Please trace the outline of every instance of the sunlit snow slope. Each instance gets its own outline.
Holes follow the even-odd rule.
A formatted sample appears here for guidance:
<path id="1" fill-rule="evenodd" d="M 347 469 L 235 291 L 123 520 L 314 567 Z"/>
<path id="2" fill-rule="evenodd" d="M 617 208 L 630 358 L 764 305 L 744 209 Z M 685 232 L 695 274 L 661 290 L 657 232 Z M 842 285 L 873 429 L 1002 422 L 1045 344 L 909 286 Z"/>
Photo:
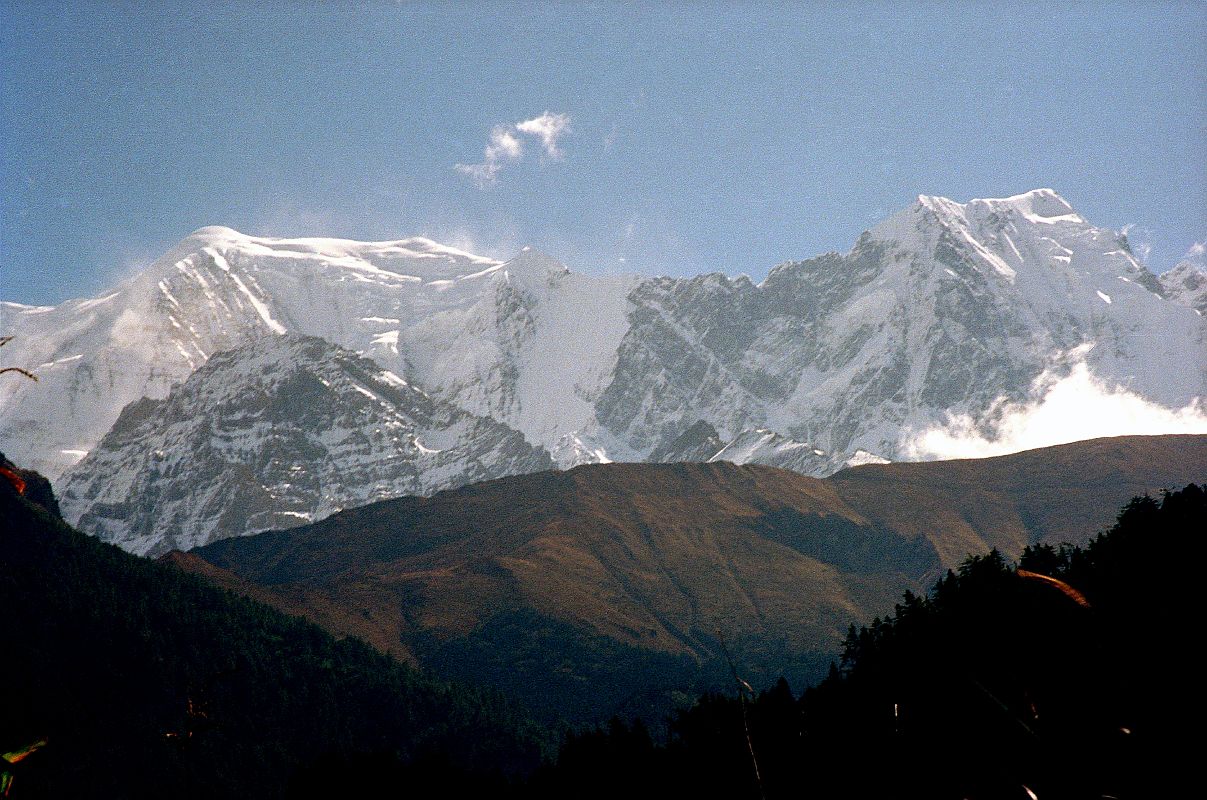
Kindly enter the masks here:
<path id="1" fill-rule="evenodd" d="M 422 495 L 498 477 L 552 469 L 548 452 L 530 445 L 517 430 L 434 399 L 376 363 L 319 338 L 288 335 L 262 337 L 239 348 L 215 355 L 163 400 L 143 400 L 129 405 L 97 447 L 60 478 L 59 498 L 65 516 L 89 532 L 135 553 L 156 555 L 171 549 L 184 550 L 222 538 L 313 522 L 343 508 L 404 495 Z"/>
<path id="2" fill-rule="evenodd" d="M 274 240 L 245 236 L 229 229 L 214 227 L 197 231 L 145 271 L 97 299 L 70 301 L 56 307 L 32 307 L 6 302 L 0 309 L 0 329 L 14 337 L 3 356 L 38 372 L 40 383 L 6 381 L 0 388 L 0 438 L 11 457 L 55 477 L 95 446 L 126 404 L 145 396 L 158 400 L 214 354 L 257 338 L 289 331 L 318 336 L 371 357 L 382 366 L 415 379 L 467 409 L 509 421 L 536 442 L 552 444 L 590 421 L 591 394 L 606 375 L 625 326 L 626 296 L 633 279 L 598 280 L 572 274 L 548 258 L 527 250 L 506 265 L 417 238 L 373 244 L 329 239 Z"/>
<path id="3" fill-rule="evenodd" d="M 957 413 L 980 419 L 1004 400 L 1025 400 L 1038 376 L 1058 374 L 1084 363 L 1096 379 L 1174 409 L 1207 395 L 1207 320 L 1195 310 L 1194 275 L 1164 285 L 1133 257 L 1122 234 L 1091 225 L 1054 191 L 1043 189 L 1009 198 L 962 203 L 926 196 L 861 236 L 851 251 L 780 265 L 760 284 L 716 274 L 687 278 L 594 277 L 575 273 L 532 249 L 503 264 L 419 239 L 374 244 L 325 239 L 273 240 L 212 227 L 196 232 L 140 275 L 99 298 L 40 309 L 4 303 L 0 331 L 17 337 L 4 351 L 5 361 L 36 369 L 42 382 L 6 381 L 0 388 L 0 440 L 11 457 L 55 475 L 97 445 L 125 404 L 143 397 L 161 398 L 215 352 L 284 331 L 313 335 L 358 352 L 445 402 L 507 424 L 552 453 L 561 467 L 583 462 L 691 456 L 777 464 L 822 475 L 850 462 L 903 457 L 908 437 Z"/>

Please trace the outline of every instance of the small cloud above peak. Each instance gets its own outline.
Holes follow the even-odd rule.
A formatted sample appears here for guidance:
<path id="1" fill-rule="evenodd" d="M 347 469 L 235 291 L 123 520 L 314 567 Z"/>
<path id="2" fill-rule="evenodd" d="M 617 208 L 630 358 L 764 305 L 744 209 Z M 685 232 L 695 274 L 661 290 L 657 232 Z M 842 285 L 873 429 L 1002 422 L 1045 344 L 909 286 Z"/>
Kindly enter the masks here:
<path id="1" fill-rule="evenodd" d="M 480 163 L 468 165 L 464 164 L 455 164 L 455 169 L 471 177 L 480 188 L 495 182 L 498 173 L 506 162 L 518 160 L 523 156 L 522 142 L 508 126 L 496 125 L 492 130 L 487 144 L 484 150 L 484 160 Z"/>
<path id="2" fill-rule="evenodd" d="M 453 165 L 456 170 L 470 177 L 479 188 L 485 188 L 494 183 L 506 163 L 523 160 L 524 150 L 521 135 L 537 138 L 546 155 L 553 160 L 561 160 L 563 155 L 558 146 L 560 138 L 571 131 L 569 115 L 546 111 L 539 116 L 511 124 L 498 124 L 493 127 L 483 154 L 483 161 L 479 163 Z"/>
<path id="3" fill-rule="evenodd" d="M 1186 251 L 1181 260 L 1183 262 L 1188 262 L 1195 266 L 1201 270 L 1207 268 L 1207 240 L 1194 242 Z"/>
<path id="4" fill-rule="evenodd" d="M 536 136 L 541 140 L 542 147 L 550 158 L 559 159 L 563 156 L 557 146 L 558 139 L 570 130 L 570 116 L 560 113 L 556 114 L 546 111 L 539 116 L 516 124 L 516 128 L 519 132 Z"/>

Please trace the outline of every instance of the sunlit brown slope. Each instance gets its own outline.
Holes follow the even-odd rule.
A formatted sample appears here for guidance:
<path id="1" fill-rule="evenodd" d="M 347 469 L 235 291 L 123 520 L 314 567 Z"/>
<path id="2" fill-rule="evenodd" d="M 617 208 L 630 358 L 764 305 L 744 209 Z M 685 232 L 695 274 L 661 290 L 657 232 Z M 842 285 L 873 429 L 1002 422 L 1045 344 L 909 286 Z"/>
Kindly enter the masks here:
<path id="1" fill-rule="evenodd" d="M 332 607 L 354 608 L 364 620 L 387 621 L 376 633 L 359 624 L 356 631 L 387 650 L 404 651 L 409 636 L 424 630 L 443 638 L 467 634 L 494 613 L 528 607 L 627 643 L 663 651 L 701 653 L 713 637 L 773 632 L 798 645 L 833 644 L 845 623 L 892 599 L 883 587 L 910 585 L 939 566 L 931 548 L 879 530 L 843 502 L 828 483 L 772 468 L 723 464 L 618 464 L 507 478 L 428 498 L 404 498 L 348 511 L 306 528 L 220 542 L 190 553 L 270 591 L 328 623 Z M 864 542 L 849 553 L 832 552 L 837 538 Z M 860 558 L 859 548 L 893 552 L 893 560 Z"/>
<path id="2" fill-rule="evenodd" d="M 260 598 L 421 664 L 434 647 L 480 633 L 493 620 L 521 611 L 641 650 L 708 658 L 718 641 L 771 641 L 804 652 L 834 652 L 848 624 L 887 612 L 904 589 L 922 589 L 943 569 L 995 545 L 1014 556 L 1030 541 L 1083 541 L 1110 523 L 1116 510 L 1134 494 L 1207 478 L 1207 436 L 1166 436 L 1097 440 L 985 460 L 864 466 L 821 480 L 767 467 L 724 464 L 610 464 L 501 479 L 425 498 L 403 498 L 345 511 L 311 526 L 215 543 L 178 559 L 182 567 L 203 573 L 231 588 L 251 583 Z"/>
<path id="3" fill-rule="evenodd" d="M 1112 524 L 1118 508 L 1133 496 L 1207 479 L 1207 435 L 1169 435 L 1120 437 L 1091 440 L 992 458 L 864 466 L 838 473 L 826 480 L 842 498 L 871 520 L 906 536 L 924 535 L 932 542 L 947 567 L 957 565 L 968 553 L 982 553 L 994 547 L 1016 556 L 1027 543 L 1081 542 Z"/>

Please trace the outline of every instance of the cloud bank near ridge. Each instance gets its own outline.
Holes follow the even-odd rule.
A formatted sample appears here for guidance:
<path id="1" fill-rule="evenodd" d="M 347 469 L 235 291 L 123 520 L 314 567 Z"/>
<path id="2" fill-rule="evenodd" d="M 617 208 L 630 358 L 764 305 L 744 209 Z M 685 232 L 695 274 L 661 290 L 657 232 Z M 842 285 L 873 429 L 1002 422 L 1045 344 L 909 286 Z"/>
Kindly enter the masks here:
<path id="1" fill-rule="evenodd" d="M 908 460 L 924 460 L 989 457 L 1094 438 L 1130 435 L 1151 435 L 1185 433 L 1207 434 L 1207 407 L 1199 397 L 1185 407 L 1174 409 L 1156 404 L 1122 387 L 1109 385 L 1092 375 L 1087 365 L 1081 360 L 1065 376 L 1048 369 L 1033 382 L 1028 400 L 1022 402 L 996 401 L 990 411 L 980 421 L 967 414 L 950 415 L 945 423 L 905 437 L 902 451 Z"/>

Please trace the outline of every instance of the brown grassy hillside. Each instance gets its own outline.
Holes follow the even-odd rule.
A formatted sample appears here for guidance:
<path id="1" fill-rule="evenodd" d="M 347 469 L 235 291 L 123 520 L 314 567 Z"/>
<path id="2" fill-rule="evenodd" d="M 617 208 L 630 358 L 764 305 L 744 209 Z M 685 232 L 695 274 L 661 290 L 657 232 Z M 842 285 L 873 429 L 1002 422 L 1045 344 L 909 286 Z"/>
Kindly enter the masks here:
<path id="1" fill-rule="evenodd" d="M 503 645 L 487 631 L 498 619 L 539 619 L 630 648 L 700 661 L 716 656 L 718 641 L 775 644 L 742 651 L 753 668 L 777 669 L 770 652 L 833 653 L 848 625 L 887 612 L 904 589 L 922 590 L 944 569 L 994 546 L 1014 556 L 1030 541 L 1084 541 L 1110 523 L 1117 509 L 1135 494 L 1207 478 L 1207 435 L 1101 439 L 991 459 L 858 467 L 821 480 L 763 466 L 725 464 L 609 464 L 500 479 L 425 498 L 402 498 L 344 511 L 314 525 L 214 543 L 177 559 L 178 564 L 345 634 L 354 634 L 409 661 L 429 663 L 451 643 L 485 635 L 493 648 L 508 649 L 532 622 L 512 623 Z M 566 647 L 568 674 L 575 675 L 579 644 Z M 491 652 L 505 665 L 511 655 Z"/>

